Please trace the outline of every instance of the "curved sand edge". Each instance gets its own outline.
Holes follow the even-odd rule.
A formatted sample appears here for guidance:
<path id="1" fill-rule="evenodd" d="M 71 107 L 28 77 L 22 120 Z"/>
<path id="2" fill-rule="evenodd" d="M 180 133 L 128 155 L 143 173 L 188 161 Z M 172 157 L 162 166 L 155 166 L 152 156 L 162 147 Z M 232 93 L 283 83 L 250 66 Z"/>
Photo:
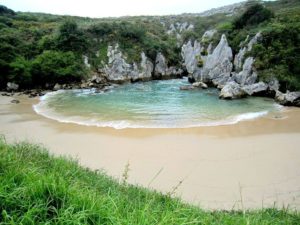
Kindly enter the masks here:
<path id="1" fill-rule="evenodd" d="M 37 115 L 32 108 L 32 104 L 39 100 L 20 96 L 21 104 L 10 104 L 11 98 L 0 96 L 0 133 L 5 135 L 9 141 L 25 139 L 29 141 L 42 143 L 49 148 L 52 153 L 68 155 L 78 158 L 83 165 L 96 169 L 104 169 L 109 175 L 120 177 L 128 161 L 130 165 L 129 181 L 166 192 L 171 191 L 173 187 L 183 180 L 177 192 L 184 200 L 210 209 L 257 208 L 272 206 L 276 202 L 277 206 L 288 205 L 292 208 L 300 208 L 300 149 L 298 145 L 300 136 L 300 109 L 294 108 L 288 108 L 280 114 L 270 115 L 256 120 L 243 122 L 233 125 L 213 127 L 204 127 L 184 129 L 132 129 L 116 130 L 109 128 L 86 127 L 73 124 L 63 124 Z"/>

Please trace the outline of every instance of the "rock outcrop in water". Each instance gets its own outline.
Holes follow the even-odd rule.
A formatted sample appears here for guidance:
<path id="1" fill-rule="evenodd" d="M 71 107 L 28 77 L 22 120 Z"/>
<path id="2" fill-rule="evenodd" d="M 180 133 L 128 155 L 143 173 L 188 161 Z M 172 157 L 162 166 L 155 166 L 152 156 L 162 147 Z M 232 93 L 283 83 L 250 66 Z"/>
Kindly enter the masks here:
<path id="1" fill-rule="evenodd" d="M 233 58 L 232 50 L 228 43 L 225 35 L 222 35 L 220 42 L 212 52 L 212 47 L 211 43 L 207 49 L 208 57 L 201 55 L 202 50 L 201 43 L 195 41 L 194 44 L 190 41 L 183 45 L 181 54 L 183 59 L 183 64 L 190 75 L 193 82 L 205 82 L 221 89 L 220 98 L 227 99 L 235 99 L 244 97 L 248 95 L 267 96 L 274 97 L 275 95 L 278 102 L 285 105 L 298 105 L 298 92 L 283 94 L 279 92 L 279 84 L 278 80 L 274 78 L 267 83 L 260 81 L 258 83 L 258 76 L 254 66 L 255 59 L 252 57 L 246 57 L 246 53 L 250 52 L 255 44 L 263 38 L 259 31 L 250 41 L 248 36 L 246 40 L 240 44 L 241 48 L 238 54 Z M 211 31 L 207 31 L 203 37 L 205 39 L 214 35 L 214 30 Z M 190 86 L 181 88 L 185 90 L 194 89 Z M 203 67 L 199 66 L 199 59 L 203 62 Z"/>
<path id="2" fill-rule="evenodd" d="M 296 106 L 300 107 L 300 92 L 288 92 L 284 94 L 279 91 L 277 91 L 275 98 L 276 101 L 282 105 L 289 106 Z"/>
<path id="3" fill-rule="evenodd" d="M 239 84 L 234 81 L 232 81 L 227 83 L 226 83 L 222 89 L 220 93 L 220 98 L 227 99 L 235 99 L 243 97 L 246 95 L 245 91 L 243 90 Z"/>

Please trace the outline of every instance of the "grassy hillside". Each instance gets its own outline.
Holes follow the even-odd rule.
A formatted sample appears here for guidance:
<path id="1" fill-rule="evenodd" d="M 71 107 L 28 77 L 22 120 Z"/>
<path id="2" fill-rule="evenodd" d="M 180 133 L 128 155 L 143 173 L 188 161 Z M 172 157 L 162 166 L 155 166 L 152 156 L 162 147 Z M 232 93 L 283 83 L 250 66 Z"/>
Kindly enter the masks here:
<path id="1" fill-rule="evenodd" d="M 167 16 L 149 16 L 110 18 L 89 18 L 33 13 L 16 12 L 0 5 L 0 88 L 4 88 L 9 80 L 20 84 L 22 88 L 42 87 L 48 84 L 53 85 L 57 82 L 63 83 L 79 81 L 90 73 L 83 65 L 82 55 L 89 56 L 91 66 L 91 70 L 95 72 L 107 62 L 107 46 L 118 43 L 128 62 L 139 62 L 141 50 L 150 58 L 154 62 L 157 53 L 162 52 L 170 66 L 180 66 L 182 61 L 180 53 L 182 44 L 190 39 L 200 41 L 203 34 L 206 30 L 215 29 L 219 31 L 212 41 L 216 45 L 222 33 L 226 34 L 235 54 L 239 51 L 240 44 L 248 35 L 253 36 L 260 30 L 266 38 L 251 54 L 257 58 L 256 66 L 261 79 L 266 80 L 271 77 L 275 76 L 281 81 L 283 89 L 300 90 L 300 52 L 299 48 L 300 16 L 300 2 L 296 0 L 282 0 L 265 2 L 257 0 L 249 0 L 240 9 L 238 13 L 232 16 L 225 14 L 219 14 L 203 17 L 198 14 L 187 14 Z M 167 34 L 171 25 L 186 23 L 194 25 L 194 30 L 181 31 L 179 39 L 175 34 Z M 258 3 L 271 12 L 269 17 L 260 17 L 266 13 L 248 13 L 246 9 Z"/>
<path id="2" fill-rule="evenodd" d="M 53 157 L 44 149 L 39 146 L 25 143 L 21 143 L 12 145 L 6 144 L 3 137 L 0 141 L 0 224 L 123 224 L 144 224 L 167 224 L 218 224 L 223 225 L 227 224 L 276 225 L 294 225 L 299 224 L 300 214 L 296 212 L 290 212 L 286 210 L 266 209 L 242 212 L 238 211 L 206 211 L 183 203 L 178 199 L 153 191 L 126 183 L 127 174 L 126 170 L 121 181 L 115 180 L 101 172 L 91 170 L 81 167 L 74 161 L 69 159 Z"/>

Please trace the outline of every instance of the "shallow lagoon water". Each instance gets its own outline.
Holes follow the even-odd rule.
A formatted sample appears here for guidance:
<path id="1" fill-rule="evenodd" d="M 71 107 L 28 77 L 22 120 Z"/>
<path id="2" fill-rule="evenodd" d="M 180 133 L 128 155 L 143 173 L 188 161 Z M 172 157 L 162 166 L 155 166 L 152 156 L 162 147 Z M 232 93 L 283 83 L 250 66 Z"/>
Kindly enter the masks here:
<path id="1" fill-rule="evenodd" d="M 33 106 L 36 112 L 46 117 L 60 121 L 60 122 L 73 123 L 90 126 L 111 127 L 118 129 L 127 128 L 181 128 L 233 124 L 243 120 L 247 120 L 252 119 L 266 115 L 271 112 L 279 111 L 280 107 L 272 99 L 257 97 L 250 97 L 243 99 L 229 101 L 218 99 L 219 91 L 214 88 L 204 90 L 200 89 L 185 91 L 179 90 L 180 86 L 189 84 L 186 79 L 176 79 L 172 80 L 143 82 L 118 86 L 106 92 L 101 93 L 97 93 L 95 89 L 81 90 L 65 90 L 49 93 L 42 97 L 40 102 Z"/>

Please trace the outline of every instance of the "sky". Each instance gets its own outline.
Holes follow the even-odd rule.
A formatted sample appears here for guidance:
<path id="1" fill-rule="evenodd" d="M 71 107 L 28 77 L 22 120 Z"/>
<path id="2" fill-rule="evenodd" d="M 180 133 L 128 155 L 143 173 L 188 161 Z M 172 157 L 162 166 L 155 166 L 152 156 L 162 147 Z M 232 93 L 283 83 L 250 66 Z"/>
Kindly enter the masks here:
<path id="1" fill-rule="evenodd" d="M 64 15 L 70 15 L 88 17 L 113 17 L 126 16 L 149 15 L 166 15 L 186 13 L 198 13 L 210 9 L 234 3 L 240 2 L 243 0 L 145 0 L 80 0 L 0 0 L 0 5 L 4 5 L 16 11 L 31 12 L 39 12 Z"/>

